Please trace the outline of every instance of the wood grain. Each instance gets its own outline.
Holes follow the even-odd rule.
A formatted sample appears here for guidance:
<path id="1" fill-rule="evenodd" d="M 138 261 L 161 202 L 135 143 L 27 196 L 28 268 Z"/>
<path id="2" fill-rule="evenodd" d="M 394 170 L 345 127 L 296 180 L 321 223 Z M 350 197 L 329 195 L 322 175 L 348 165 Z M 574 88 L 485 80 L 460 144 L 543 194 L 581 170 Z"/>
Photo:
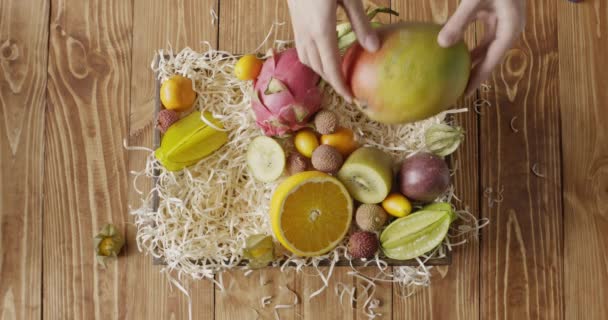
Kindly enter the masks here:
<path id="1" fill-rule="evenodd" d="M 557 8 L 558 26 L 562 143 L 563 153 L 564 222 L 564 275 L 565 319 L 604 319 L 608 313 L 608 264 L 608 132 L 605 125 L 608 121 L 608 79 L 605 72 L 608 60 L 608 4 L 604 1 L 597 0 L 576 4 L 560 1 Z"/>
<path id="2" fill-rule="evenodd" d="M 295 271 L 291 270 L 284 272 L 274 269 L 259 269 L 246 276 L 242 271 L 226 272 L 216 278 L 223 284 L 224 290 L 216 285 L 215 300 L 215 319 L 275 319 L 275 305 L 292 305 L 297 297 L 298 301 L 302 304 L 303 293 L 295 286 Z M 296 319 L 297 307 L 277 309 L 279 319 Z M 268 305 L 262 305 L 262 299 L 268 299 Z"/>
<path id="3" fill-rule="evenodd" d="M 123 233 L 127 220 L 127 158 L 121 142 L 126 135 L 130 89 L 132 26 L 132 7 L 129 1 L 98 1 L 56 0 L 51 2 L 48 77 L 48 110 L 46 116 L 46 142 L 44 191 L 43 250 L 43 318 L 48 319 L 113 319 L 125 317 L 126 275 L 126 258 L 111 262 L 105 270 L 96 264 L 92 238 L 105 223 L 114 223 Z"/>
<path id="4" fill-rule="evenodd" d="M 489 81 L 492 87 L 490 91 L 482 94 L 493 106 L 481 108 L 481 188 L 485 191 L 492 187 L 493 202 L 486 193 L 482 205 L 482 213 L 492 221 L 483 231 L 481 274 L 481 318 L 486 319 L 563 319 L 563 236 L 560 133 L 560 119 L 557 20 L 557 1 L 540 0 L 528 3 L 527 26 L 519 42 L 507 54 L 502 64 L 494 72 Z M 512 131 L 510 124 L 513 117 L 517 117 L 513 125 L 519 132 Z M 536 165 L 537 170 L 543 177 L 536 176 L 531 170 Z M 504 190 L 501 203 L 498 192 Z"/>
<path id="5" fill-rule="evenodd" d="M 42 287 L 42 226 L 44 139 L 44 111 L 46 107 L 47 55 L 49 1 L 43 0 L 28 2 L 13 0 L 0 3 L 0 217 L 0 319 L 36 319 L 41 317 L 42 305 L 40 294 Z M 22 23 L 31 19 L 38 23 Z"/>
<path id="6" fill-rule="evenodd" d="M 378 299 L 380 304 L 378 308 L 373 309 L 374 312 L 379 314 L 380 319 L 393 319 L 393 284 L 385 282 L 376 282 L 376 286 L 375 291 L 372 296 L 372 299 Z M 367 281 L 357 278 L 354 283 L 358 291 L 357 292 L 361 298 L 356 302 L 355 317 L 358 320 L 369 319 L 366 308 L 365 302 L 368 296 L 363 293 L 365 286 L 370 285 Z M 375 267 L 363 267 L 358 269 L 361 273 L 370 278 L 377 278 L 381 276 L 379 270 Z M 345 304 L 349 303 L 345 300 Z"/>
<path id="7" fill-rule="evenodd" d="M 298 307 L 298 314 L 302 315 L 302 319 L 318 320 L 319 319 L 354 319 L 355 315 L 355 310 L 349 304 L 351 300 L 345 297 L 341 301 L 339 296 L 335 292 L 335 287 L 340 283 L 352 288 L 355 284 L 355 279 L 346 273 L 350 270 L 346 267 L 336 267 L 329 282 L 329 286 L 321 293 L 313 298 L 309 297 L 319 289 L 323 287 L 324 283 L 318 275 L 316 270 L 311 267 L 305 269 L 302 273 L 298 274 L 296 287 L 302 298 L 302 302 Z M 329 268 L 324 266 L 320 271 L 327 275 Z"/>
<path id="8" fill-rule="evenodd" d="M 466 320 L 479 318 L 479 241 L 470 238 L 468 243 L 463 246 L 455 248 L 452 257 L 452 265 L 436 268 L 431 279 L 431 287 L 420 289 L 413 297 L 403 298 L 398 287 L 393 290 L 393 319 L 461 319 Z M 480 217 L 479 206 L 479 155 L 478 136 L 479 132 L 477 114 L 473 111 L 472 104 L 475 97 L 460 100 L 458 106 L 469 108 L 469 112 L 455 116 L 455 123 L 463 127 L 466 133 L 464 142 L 453 156 L 453 166 L 456 170 L 453 182 L 457 196 L 460 200 L 457 204 L 458 209 L 466 209 L 476 217 Z M 430 21 L 443 24 L 455 10 L 458 4 L 457 0 L 403 0 L 397 1 L 393 0 L 392 4 L 394 9 L 401 13 L 397 20 L 414 21 Z M 475 27 L 471 26 L 465 34 L 465 40 L 470 48 L 475 46 Z M 451 293 L 450 298 L 446 299 L 447 292 Z"/>
<path id="9" fill-rule="evenodd" d="M 154 50 L 171 44 L 175 50 L 184 46 L 200 47 L 199 41 L 208 40 L 224 49 L 249 53 L 262 41 L 274 21 L 285 21 L 276 38 L 292 38 L 285 0 L 78 1 L 74 0 L 0 0 L 0 319 L 186 319 L 187 301 L 134 246 L 135 227 L 128 225 L 127 205 L 137 200 L 126 174 L 143 166 L 143 153 L 126 153 L 122 148 L 123 136 L 133 145 L 151 145 L 153 79 L 149 67 Z M 608 110 L 608 80 L 602 69 L 607 63 L 608 5 L 602 0 L 590 0 L 575 4 L 565 1 L 528 1 L 528 26 L 522 39 L 490 79 L 492 90 L 481 94 L 494 105 L 483 109 L 479 121 L 473 112 L 456 118 L 467 130 L 467 140 L 456 156 L 460 168 L 454 182 L 464 205 L 492 221 L 480 241 L 455 250 L 452 267 L 439 267 L 431 287 L 404 301 L 387 288 L 380 290 L 382 319 L 539 319 L 604 319 L 608 311 L 608 235 L 608 154 L 605 121 Z M 262 318 L 273 318 L 272 308 L 258 308 L 260 294 L 277 294 L 276 303 L 290 302 L 289 293 L 281 289 L 284 284 L 298 293 L 302 302 L 296 308 L 280 310 L 281 319 L 365 319 L 361 310 L 342 306 L 332 290 L 339 281 L 353 286 L 362 283 L 346 275 L 347 269 L 339 269 L 324 296 L 305 300 L 321 283 L 316 278 L 267 270 L 259 273 L 273 282 L 260 288 L 256 275 L 227 274 L 235 283 L 230 291 L 218 292 L 207 282 L 191 283 L 195 319 L 255 319 L 255 313 L 245 305 L 254 304 Z M 95 265 L 91 238 L 105 222 L 112 222 L 127 233 L 126 255 L 103 270 Z M 393 0 L 393 7 L 403 15 L 398 19 L 444 21 L 456 6 L 456 0 Z M 504 188 L 502 203 L 489 202 L 483 191 L 492 187 L 494 198 L 499 187 Z M 220 39 L 208 13 L 213 6 L 220 15 Z M 544 178 L 537 177 L 530 171 L 534 163 Z M 510 121 L 516 116 L 517 133 L 511 130 Z"/>
<path id="10" fill-rule="evenodd" d="M 129 136 L 128 141 L 130 145 L 152 147 L 152 140 L 154 125 L 155 78 L 150 66 L 155 54 L 158 49 L 171 47 L 175 52 L 189 46 L 196 50 L 202 50 L 202 41 L 209 41 L 212 46 L 217 46 L 217 23 L 213 24 L 210 13 L 211 9 L 218 10 L 217 0 L 155 1 L 135 0 L 133 24 L 133 40 L 129 128 Z M 128 319 L 188 319 L 188 299 L 183 293 L 171 286 L 166 275 L 159 273 L 162 267 L 153 265 L 150 257 L 139 252 L 136 246 L 136 227 L 130 224 L 127 228 L 127 253 L 129 257 L 127 268 L 127 297 L 126 306 Z M 214 294 L 213 283 L 206 281 L 193 281 L 189 286 L 192 302 L 192 315 L 194 319 L 214 319 Z M 141 170 L 145 165 L 147 152 L 130 152 L 128 159 L 128 170 Z M 141 197 L 135 190 L 129 178 L 129 205 L 135 208 L 139 206 Z M 139 179 L 138 188 L 144 192 L 149 192 L 152 182 Z"/>
<path id="11" fill-rule="evenodd" d="M 220 27 L 219 48 L 235 53 L 253 53 L 263 41 L 274 26 L 275 32 L 269 37 L 267 42 L 257 51 L 263 53 L 273 46 L 275 40 L 293 40 L 290 18 L 287 5 L 287 1 L 281 0 L 258 0 L 254 1 L 222 0 L 220 6 Z"/>

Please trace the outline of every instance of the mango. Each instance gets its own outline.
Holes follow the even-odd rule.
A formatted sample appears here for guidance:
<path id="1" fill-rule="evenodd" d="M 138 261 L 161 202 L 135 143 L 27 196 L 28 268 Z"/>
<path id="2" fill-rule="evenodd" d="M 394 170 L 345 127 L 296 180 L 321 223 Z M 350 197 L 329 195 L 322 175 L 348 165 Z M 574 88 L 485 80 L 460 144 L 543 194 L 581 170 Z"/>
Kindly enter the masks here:
<path id="1" fill-rule="evenodd" d="M 357 43 L 350 47 L 344 57 L 342 68 L 347 82 L 351 87 L 356 103 L 367 116 L 373 120 L 387 124 L 413 122 L 433 116 L 455 104 L 466 88 L 469 78 L 471 66 L 471 59 L 466 44 L 462 41 L 449 48 L 443 48 L 438 45 L 437 37 L 442 26 L 430 23 L 402 23 L 386 26 L 378 30 L 381 42 L 381 48 L 373 53 L 367 52 Z"/>

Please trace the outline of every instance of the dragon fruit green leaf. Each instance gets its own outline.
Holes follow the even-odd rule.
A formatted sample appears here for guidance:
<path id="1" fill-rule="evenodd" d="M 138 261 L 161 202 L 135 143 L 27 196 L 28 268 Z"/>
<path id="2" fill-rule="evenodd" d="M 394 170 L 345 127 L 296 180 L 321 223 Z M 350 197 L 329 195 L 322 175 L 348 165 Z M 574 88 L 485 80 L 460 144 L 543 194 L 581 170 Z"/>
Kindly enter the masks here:
<path id="1" fill-rule="evenodd" d="M 271 78 L 265 91 L 264 92 L 265 95 L 280 93 L 287 89 L 284 83 L 280 81 L 281 80 L 275 78 Z"/>

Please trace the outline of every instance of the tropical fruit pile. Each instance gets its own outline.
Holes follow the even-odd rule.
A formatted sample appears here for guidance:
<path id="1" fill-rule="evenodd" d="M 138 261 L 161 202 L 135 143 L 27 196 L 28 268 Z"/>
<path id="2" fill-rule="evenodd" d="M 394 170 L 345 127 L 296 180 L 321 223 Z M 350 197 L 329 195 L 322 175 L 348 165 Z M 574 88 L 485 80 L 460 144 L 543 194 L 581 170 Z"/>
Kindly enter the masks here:
<path id="1" fill-rule="evenodd" d="M 445 124 L 437 124 L 430 127 L 425 133 L 426 148 L 398 159 L 382 150 L 362 144 L 354 129 L 340 123 L 338 115 L 323 105 L 324 88 L 318 75 L 299 60 L 294 48 L 278 52 L 271 51 L 265 60 L 255 55 L 244 55 L 234 65 L 234 76 L 243 81 L 251 81 L 251 110 L 261 134 L 250 141 L 246 152 L 247 172 L 242 173 L 262 183 L 278 183 L 270 201 L 268 216 L 272 234 L 257 234 L 249 236 L 243 245 L 243 254 L 252 268 L 264 267 L 278 257 L 276 241 L 293 255 L 305 257 L 324 255 L 340 244 L 346 244 L 351 259 L 385 257 L 400 260 L 412 259 L 432 251 L 442 243 L 455 216 L 451 203 L 436 202 L 450 187 L 450 174 L 444 158 L 456 150 L 462 139 L 462 130 Z M 395 26 L 381 31 L 383 42 L 381 50 L 375 56 L 362 51 L 354 42 L 354 34 L 344 26 L 339 26 L 340 43 L 347 52 L 344 62 L 345 74 L 364 113 L 372 119 L 385 123 L 417 121 L 436 114 L 450 105 L 461 95 L 468 78 L 469 58 L 464 45 L 444 50 L 434 44 L 438 26 L 414 24 Z M 197 97 L 190 79 L 176 75 L 163 82 L 160 93 L 164 109 L 158 115 L 157 125 L 163 136 L 160 147 L 155 152 L 156 158 L 167 170 L 178 171 L 199 162 L 229 142 L 229 136 L 220 119 L 207 112 L 192 111 Z M 388 61 L 404 63 L 398 72 L 389 72 Z"/>
<path id="2" fill-rule="evenodd" d="M 317 256 L 327 253 L 348 238 L 348 252 L 352 258 L 372 258 L 381 251 L 383 256 L 400 260 L 412 259 L 429 252 L 442 243 L 455 216 L 450 203 L 431 203 L 448 189 L 450 182 L 448 166 L 443 158 L 453 152 L 458 146 L 462 137 L 461 129 L 439 123 L 429 128 L 426 134 L 430 152 L 419 152 L 397 162 L 388 154 L 376 148 L 361 146 L 353 130 L 340 125 L 337 114 L 316 104 L 321 99 L 308 96 L 308 100 L 313 102 L 311 107 L 305 107 L 306 113 L 297 109 L 309 105 L 290 98 L 278 103 L 283 92 L 306 92 L 310 95 L 319 94 L 316 89 L 292 89 L 296 84 L 289 82 L 301 78 L 291 74 L 282 74 L 278 63 L 288 55 L 291 69 L 305 73 L 303 79 L 309 79 L 311 70 L 294 60 L 295 50 L 290 49 L 265 62 L 257 79 L 263 78 L 264 85 L 254 78 L 257 97 L 252 99 L 254 105 L 272 102 L 274 107 L 264 107 L 261 113 L 256 112 L 258 124 L 265 134 L 253 140 L 248 149 L 247 160 L 251 175 L 262 182 L 272 182 L 285 175 L 290 176 L 279 184 L 271 199 L 270 216 L 273 235 L 284 248 L 299 256 Z M 267 114 L 271 109 L 280 110 L 275 118 Z M 281 114 L 304 115 L 296 118 L 281 117 Z M 252 258 L 252 265 L 260 265 L 259 261 Z"/>
<path id="3" fill-rule="evenodd" d="M 292 140 L 295 149 L 286 153 L 279 140 L 266 136 L 261 136 L 253 140 L 248 151 L 248 163 L 252 176 L 264 182 L 270 182 L 287 175 L 274 192 L 271 202 L 270 217 L 274 236 L 284 248 L 299 256 L 317 256 L 332 251 L 350 232 L 347 248 L 351 258 L 371 258 L 381 251 L 381 256 L 399 260 L 412 259 L 431 251 L 442 243 L 455 216 L 451 204 L 442 202 L 431 203 L 449 188 L 449 169 L 442 157 L 428 152 L 420 152 L 402 160 L 400 167 L 390 155 L 376 148 L 359 146 L 356 138 L 350 129 L 340 128 L 335 115 L 331 111 L 323 110 L 316 115 L 310 128 L 301 129 L 285 139 Z M 322 137 L 335 134 L 339 131 L 348 133 L 335 140 Z M 332 123 L 333 130 L 321 126 L 325 123 Z M 252 265 L 259 265 L 259 261 L 252 261 Z M 434 125 L 430 130 L 437 130 Z"/>

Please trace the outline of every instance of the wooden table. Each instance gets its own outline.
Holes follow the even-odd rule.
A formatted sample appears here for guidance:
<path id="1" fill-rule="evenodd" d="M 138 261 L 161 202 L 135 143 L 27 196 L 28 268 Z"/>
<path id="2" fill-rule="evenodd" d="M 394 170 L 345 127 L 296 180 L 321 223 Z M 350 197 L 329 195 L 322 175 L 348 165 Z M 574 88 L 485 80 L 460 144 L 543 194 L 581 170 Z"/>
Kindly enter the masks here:
<path id="1" fill-rule="evenodd" d="M 287 21 L 275 38 L 292 38 L 285 0 L 130 0 L 0 0 L 0 159 L 2 167 L 0 191 L 0 319 L 187 319 L 187 301 L 135 246 L 135 230 L 127 207 L 139 205 L 128 174 L 144 166 L 144 153 L 124 151 L 123 138 L 131 145 L 152 145 L 154 83 L 150 65 L 155 50 L 170 45 L 175 50 L 188 46 L 201 50 L 203 39 L 218 48 L 235 52 L 250 52 L 261 42 L 274 21 Z M 492 220 L 478 241 L 456 250 L 451 267 L 437 268 L 431 287 L 403 300 L 389 284 L 379 287 L 383 319 L 606 319 L 608 312 L 608 27 L 608 4 L 603 0 L 588 0 L 578 5 L 564 0 L 528 0 L 528 22 L 523 36 L 488 82 L 492 88 L 461 104 L 471 107 L 474 98 L 486 98 L 493 105 L 457 117 L 468 133 L 466 142 L 456 156 L 459 165 L 455 183 L 460 199 L 475 215 Z M 322 284 L 318 278 L 267 270 L 248 278 L 236 273 L 225 275 L 224 284 L 234 283 L 225 293 L 206 280 L 191 284 L 194 319 L 256 319 L 256 308 L 262 318 L 273 318 L 270 308 L 261 309 L 260 297 L 273 294 L 277 304 L 293 301 L 286 285 L 304 298 Z M 354 284 L 344 269 L 337 269 L 329 291 L 311 300 L 305 299 L 294 309 L 280 310 L 281 319 L 365 319 L 362 312 L 341 305 L 332 287 L 339 282 Z M 95 265 L 92 237 L 106 222 L 114 222 L 127 236 L 126 254 L 104 270 Z M 401 19 L 444 22 L 457 6 L 457 0 L 381 0 L 401 13 Z M 482 33 L 479 27 L 467 31 L 468 44 L 474 44 Z M 490 201 L 490 187 L 495 200 L 498 190 L 503 189 L 503 202 Z M 216 12 L 220 19 L 212 24 L 210 9 Z M 261 288 L 259 276 L 271 282 Z M 533 166 L 543 177 L 534 175 Z"/>

